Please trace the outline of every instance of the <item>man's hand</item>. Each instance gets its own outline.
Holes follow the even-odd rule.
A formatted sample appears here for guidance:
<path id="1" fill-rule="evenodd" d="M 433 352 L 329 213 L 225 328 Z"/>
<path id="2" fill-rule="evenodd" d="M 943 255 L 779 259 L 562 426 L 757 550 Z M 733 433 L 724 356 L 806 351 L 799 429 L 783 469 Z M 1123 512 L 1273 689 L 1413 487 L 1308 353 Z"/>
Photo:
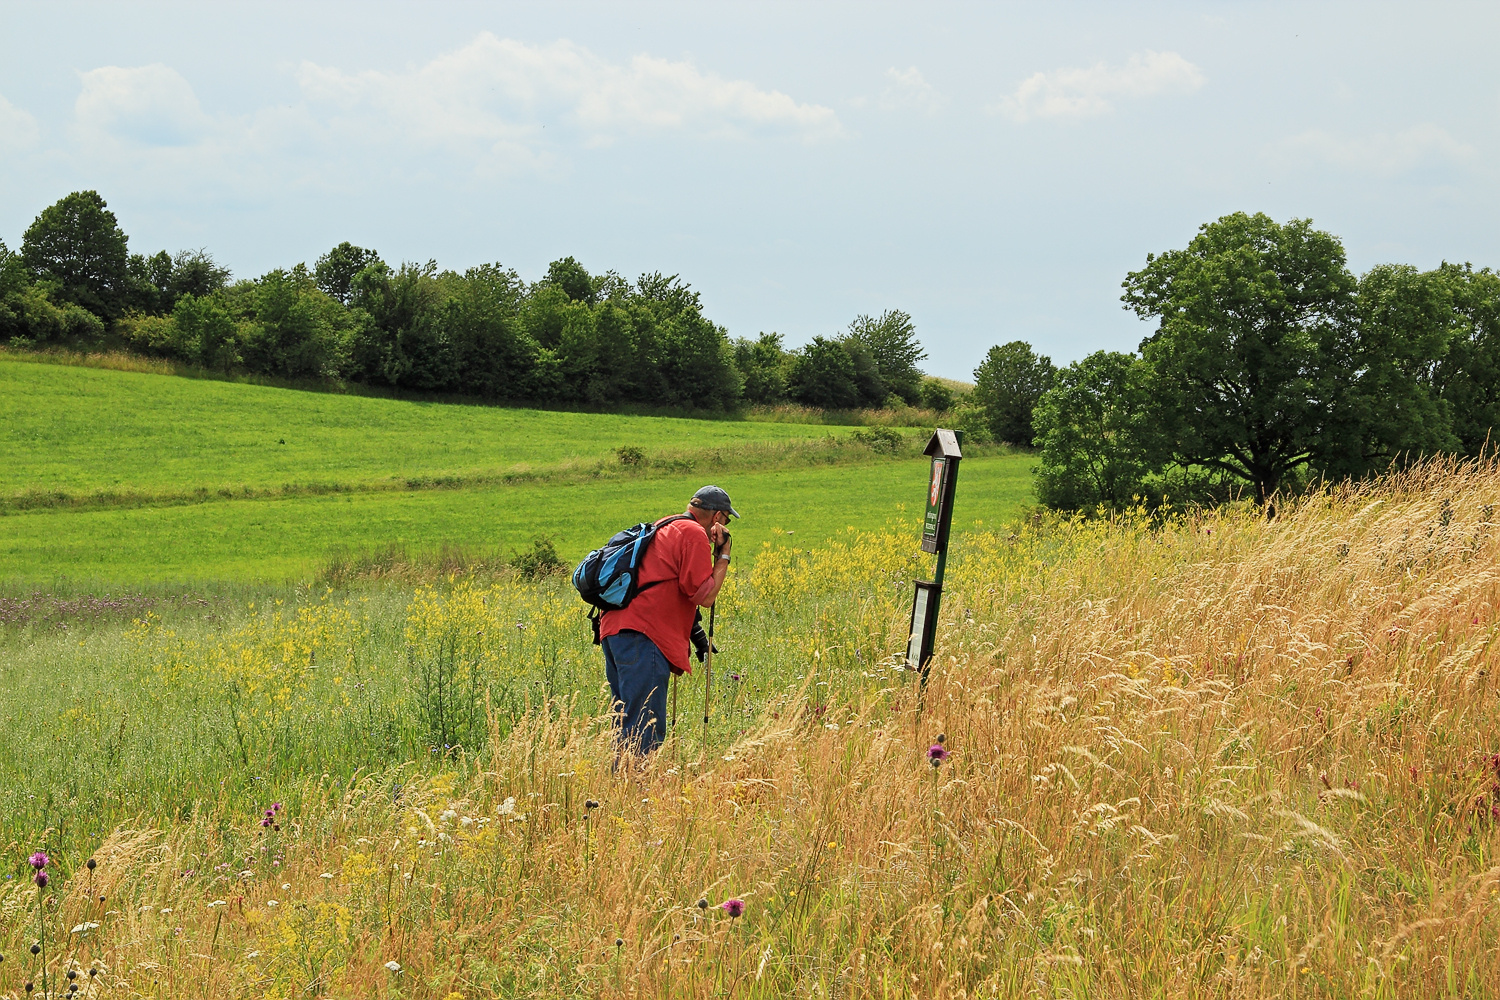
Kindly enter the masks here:
<path id="1" fill-rule="evenodd" d="M 731 544 L 731 535 L 722 524 L 714 523 L 709 530 L 709 536 L 714 545 L 715 556 L 711 574 L 692 597 L 692 602 L 700 607 L 711 606 L 714 602 L 727 574 Z"/>

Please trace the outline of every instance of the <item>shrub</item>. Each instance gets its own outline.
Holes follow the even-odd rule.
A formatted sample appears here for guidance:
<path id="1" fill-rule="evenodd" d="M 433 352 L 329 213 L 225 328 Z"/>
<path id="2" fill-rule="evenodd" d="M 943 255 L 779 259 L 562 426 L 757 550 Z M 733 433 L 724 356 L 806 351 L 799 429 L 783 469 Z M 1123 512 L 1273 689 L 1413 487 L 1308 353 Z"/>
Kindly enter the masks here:
<path id="1" fill-rule="evenodd" d="M 952 410 L 949 419 L 949 423 L 964 434 L 966 444 L 991 444 L 995 441 L 990 425 L 989 413 L 983 406 L 971 401 L 964 401 Z"/>
<path id="2" fill-rule="evenodd" d="M 952 408 L 955 402 L 955 396 L 951 388 L 937 379 L 930 378 L 921 383 L 920 396 L 921 405 L 926 408 L 938 413 L 946 413 Z"/>
<path id="3" fill-rule="evenodd" d="M 71 303 L 55 304 L 42 285 L 30 287 L 8 301 L 7 316 L 0 316 L 0 322 L 5 322 L 8 329 L 4 331 L 12 337 L 24 337 L 36 342 L 67 339 L 75 341 L 96 339 L 104 334 L 104 324 L 98 317 L 81 306 Z"/>
<path id="4" fill-rule="evenodd" d="M 900 451 L 905 442 L 903 435 L 890 427 L 874 426 L 876 427 L 861 428 L 851 433 L 850 439 L 866 445 L 876 452 L 884 454 L 893 454 Z"/>
<path id="5" fill-rule="evenodd" d="M 512 565 L 520 575 L 529 580 L 538 580 L 548 576 L 566 571 L 568 567 L 559 557 L 550 538 L 543 536 L 534 540 L 531 550 L 516 554 L 511 561 Z"/>

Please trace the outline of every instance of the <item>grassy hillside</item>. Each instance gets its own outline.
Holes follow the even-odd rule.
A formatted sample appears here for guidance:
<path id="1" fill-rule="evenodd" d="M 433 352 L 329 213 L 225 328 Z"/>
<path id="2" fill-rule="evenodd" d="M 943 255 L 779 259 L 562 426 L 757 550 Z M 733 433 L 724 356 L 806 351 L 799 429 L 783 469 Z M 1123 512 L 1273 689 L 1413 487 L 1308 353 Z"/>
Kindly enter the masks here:
<path id="1" fill-rule="evenodd" d="M 236 501 L 113 510 L 40 510 L 0 517 L 0 579 L 43 585 L 59 578 L 115 584 L 180 581 L 308 579 L 338 550 L 372 551 L 396 544 L 416 553 L 451 546 L 504 556 L 547 536 L 564 559 L 575 560 L 622 526 L 680 511 L 694 491 L 711 477 L 729 489 L 744 518 L 733 527 L 739 550 L 747 559 L 779 531 L 792 531 L 797 542 L 816 543 L 847 527 L 875 528 L 921 505 L 927 472 L 925 463 L 909 459 L 871 464 L 714 475 L 708 473 L 598 482 L 525 484 L 479 488 Z M 1000 521 L 1030 500 L 1030 456 L 1004 456 L 968 460 L 961 468 L 956 516 L 961 529 L 976 520 Z"/>
<path id="2" fill-rule="evenodd" d="M 680 510 L 695 488 L 713 480 L 728 488 L 747 517 L 739 528 L 741 552 L 747 560 L 779 530 L 814 543 L 845 527 L 876 528 L 922 500 L 926 466 L 916 453 L 924 432 L 912 429 L 886 441 L 863 430 L 791 423 L 718 421 L 494 408 L 335 395 L 151 374 L 29 363 L 0 355 L 0 578 L 13 586 L 226 582 L 273 582 L 312 579 L 335 553 L 369 554 L 397 547 L 417 556 L 446 548 L 501 559 L 546 537 L 571 561 L 626 524 Z M 963 466 L 960 524 L 1006 517 L 1029 498 L 1031 457 L 991 449 Z M 640 450 L 631 462 L 621 462 L 622 446 Z"/>
<path id="3" fill-rule="evenodd" d="M 846 435 L 852 428 L 593 414 L 402 401 L 26 362 L 15 356 L 0 356 L 0 499 L 29 492 L 62 492 L 82 496 L 102 491 L 173 492 L 279 486 L 285 483 L 324 483 L 354 487 L 419 479 L 472 478 L 613 459 L 616 448 L 633 445 L 651 455 Z"/>
<path id="4" fill-rule="evenodd" d="M 702 670 L 681 682 L 682 721 L 665 748 L 642 767 L 614 768 L 598 664 L 560 580 L 314 594 L 213 618 L 1 635 L 0 829 L 13 879 L 0 882 L 0 991 L 17 995 L 42 969 L 27 949 L 45 927 L 53 977 L 72 962 L 119 995 L 463 997 L 1482 997 L 1500 994 L 1496 668 L 1499 467 L 1427 466 L 1394 480 L 1282 504 L 1277 519 L 1235 510 L 1170 523 L 1037 521 L 968 536 L 952 561 L 935 668 L 925 690 L 891 658 L 904 641 L 912 577 L 930 570 L 908 530 L 842 535 L 811 550 L 777 541 L 726 593 L 713 723 L 701 727 Z M 54 854 L 51 885 L 39 895 L 24 858 L 43 845 Z"/>

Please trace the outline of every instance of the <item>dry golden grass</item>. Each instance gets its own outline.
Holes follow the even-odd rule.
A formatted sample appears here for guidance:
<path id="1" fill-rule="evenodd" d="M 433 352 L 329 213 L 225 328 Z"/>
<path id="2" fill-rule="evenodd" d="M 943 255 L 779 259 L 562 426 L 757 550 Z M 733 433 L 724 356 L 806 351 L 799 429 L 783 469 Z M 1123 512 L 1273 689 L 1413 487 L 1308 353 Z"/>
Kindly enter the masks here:
<path id="1" fill-rule="evenodd" d="M 1153 528 L 1142 521 L 1035 523 L 1011 533 L 971 537 L 945 602 L 940 661 L 920 703 L 916 681 L 898 677 L 851 705 L 811 697 L 828 658 L 809 656 L 807 678 L 757 730 L 704 756 L 672 743 L 643 766 L 614 773 L 605 724 L 559 708 L 496 739 L 488 755 L 436 780 L 379 774 L 344 792 L 310 775 L 304 808 L 263 837 L 214 803 L 169 829 L 116 832 L 99 852 L 100 868 L 62 886 L 52 926 L 102 924 L 68 937 L 67 955 L 123 996 L 793 996 L 884 997 L 1492 996 L 1500 993 L 1494 849 L 1500 793 L 1491 672 L 1500 582 L 1494 526 L 1500 468 L 1433 463 L 1377 485 L 1339 489 L 1288 505 L 1270 522 L 1258 511 L 1227 511 Z M 34 927 L 35 891 L 22 886 L 1 897 L 10 991 Z M 182 876 L 229 844 L 247 860 L 235 870 Z M 812 580 L 801 599 L 835 596 L 845 582 Z M 953 757 L 934 769 L 925 752 L 940 732 Z M 748 903 L 737 921 L 717 907 L 730 896 Z"/>

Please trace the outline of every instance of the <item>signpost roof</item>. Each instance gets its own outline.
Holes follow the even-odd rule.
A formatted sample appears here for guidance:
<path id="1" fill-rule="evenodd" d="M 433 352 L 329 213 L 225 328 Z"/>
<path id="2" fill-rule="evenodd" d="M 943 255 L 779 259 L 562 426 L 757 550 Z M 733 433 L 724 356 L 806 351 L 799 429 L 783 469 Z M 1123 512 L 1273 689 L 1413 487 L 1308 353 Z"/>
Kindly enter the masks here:
<path id="1" fill-rule="evenodd" d="M 962 458 L 960 446 L 954 431 L 940 428 L 934 432 L 923 453 L 929 456 L 941 456 L 947 458 Z"/>

